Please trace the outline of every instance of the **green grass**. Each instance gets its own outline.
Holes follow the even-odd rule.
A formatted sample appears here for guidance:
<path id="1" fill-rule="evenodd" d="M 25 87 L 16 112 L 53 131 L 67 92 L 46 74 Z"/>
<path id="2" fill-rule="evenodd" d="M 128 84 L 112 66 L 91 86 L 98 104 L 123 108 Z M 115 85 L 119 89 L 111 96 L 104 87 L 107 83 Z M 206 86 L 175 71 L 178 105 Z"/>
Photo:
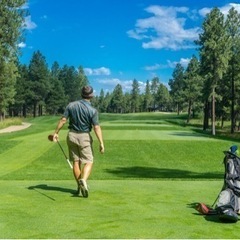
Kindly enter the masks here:
<path id="1" fill-rule="evenodd" d="M 90 180 L 91 192 L 91 196 L 87 199 L 80 198 L 72 196 L 72 181 L 59 181 L 1 181 L 0 190 L 4 192 L 4 197 L 6 201 L 1 203 L 1 218 L 5 220 L 0 225 L 1 238 L 76 238 L 108 238 L 112 239 L 117 238 L 122 239 L 131 238 L 135 239 L 152 238 L 179 238 L 226 238 L 230 236 L 234 238 L 238 237 L 238 231 L 236 224 L 229 225 L 216 222 L 198 215 L 192 207 L 192 204 L 199 200 L 206 201 L 212 201 L 215 197 L 220 186 L 220 181 L 182 181 L 120 180 L 116 181 L 112 180 Z"/>
<path id="2" fill-rule="evenodd" d="M 0 176 L 0 189 L 2 193 L 0 209 L 1 214 L 0 227 L 0 239 L 26 238 L 36 239 L 83 238 L 87 239 L 98 238 L 109 239 L 124 238 L 138 239 L 161 238 L 168 239 L 238 238 L 239 224 L 224 224 L 219 222 L 217 218 L 206 218 L 198 214 L 193 207 L 196 202 L 204 202 L 211 205 L 214 201 L 221 188 L 223 181 L 223 151 L 228 149 L 233 143 L 239 145 L 239 140 L 220 139 L 205 135 L 196 129 L 184 125 L 184 117 L 179 118 L 176 114 L 145 113 L 141 114 L 102 114 L 100 117 L 102 125 L 106 151 L 104 155 L 98 154 L 98 145 L 94 135 L 95 164 L 89 181 L 90 187 L 90 197 L 86 199 L 73 195 L 76 187 L 72 174 L 58 145 L 47 140 L 47 136 L 54 131 L 59 117 L 42 117 L 27 120 L 32 124 L 30 128 L 13 133 L 0 134 L 0 157 L 1 161 Z M 60 133 L 60 142 L 66 153 L 67 149 L 65 140 L 67 133 L 67 125 Z"/>

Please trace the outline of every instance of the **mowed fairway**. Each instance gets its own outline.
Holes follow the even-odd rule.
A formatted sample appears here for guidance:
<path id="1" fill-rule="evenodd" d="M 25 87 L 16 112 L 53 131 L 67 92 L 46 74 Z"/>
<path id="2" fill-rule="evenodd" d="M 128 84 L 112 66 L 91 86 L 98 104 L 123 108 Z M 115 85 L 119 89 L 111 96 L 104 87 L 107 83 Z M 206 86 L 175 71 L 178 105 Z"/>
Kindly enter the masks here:
<path id="1" fill-rule="evenodd" d="M 53 132 L 59 117 L 42 117 L 30 120 L 31 127 L 22 131 L 0 134 L 0 183 L 1 199 L 0 238 L 57 239 L 63 238 L 86 239 L 98 238 L 103 239 L 168 239 L 239 238 L 240 223 L 232 224 L 222 224 L 214 217 L 206 217 L 199 215 L 193 207 L 196 202 L 203 202 L 211 205 L 216 198 L 222 186 L 223 181 L 224 167 L 222 163 L 223 157 L 223 151 L 228 149 L 232 144 L 240 144 L 236 141 L 220 140 L 204 135 L 195 130 L 188 127 L 183 127 L 184 120 L 173 114 L 150 113 L 120 115 L 108 114 L 102 114 L 100 118 L 104 136 L 106 152 L 103 156 L 98 153 L 98 145 L 94 135 L 95 165 L 89 181 L 90 189 L 89 198 L 85 199 L 74 195 L 76 187 L 71 171 L 58 145 L 47 140 L 47 136 Z M 60 142 L 67 153 L 67 147 L 65 141 L 67 126 L 60 132 Z"/>

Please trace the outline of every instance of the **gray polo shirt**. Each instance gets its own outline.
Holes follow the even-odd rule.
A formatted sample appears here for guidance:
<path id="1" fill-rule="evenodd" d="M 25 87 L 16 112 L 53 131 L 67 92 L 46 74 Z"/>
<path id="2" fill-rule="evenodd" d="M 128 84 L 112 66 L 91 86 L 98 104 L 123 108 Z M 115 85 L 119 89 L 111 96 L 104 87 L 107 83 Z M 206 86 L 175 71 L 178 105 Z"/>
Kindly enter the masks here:
<path id="1" fill-rule="evenodd" d="M 95 125 L 99 125 L 98 113 L 96 109 L 92 107 L 90 102 L 83 99 L 82 100 L 69 103 L 65 110 L 63 117 L 64 117 L 69 120 L 69 124 L 68 128 L 71 130 L 78 132 L 89 132 L 92 130 L 92 126 Z"/>

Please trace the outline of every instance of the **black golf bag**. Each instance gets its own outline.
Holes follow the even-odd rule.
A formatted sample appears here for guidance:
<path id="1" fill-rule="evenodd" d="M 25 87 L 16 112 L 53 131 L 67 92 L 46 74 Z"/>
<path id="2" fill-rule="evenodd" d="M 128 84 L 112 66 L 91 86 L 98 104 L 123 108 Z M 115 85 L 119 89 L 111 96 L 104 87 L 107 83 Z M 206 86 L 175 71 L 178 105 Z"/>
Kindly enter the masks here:
<path id="1" fill-rule="evenodd" d="M 225 167 L 224 182 L 222 189 L 216 200 L 217 201 L 215 209 L 214 207 L 213 209 L 214 203 L 212 207 L 210 207 L 202 203 L 197 204 L 196 208 L 201 214 L 208 215 L 218 215 L 220 221 L 225 222 L 231 222 L 233 223 L 238 221 L 238 216 L 240 205 L 240 158 L 236 155 L 237 151 L 237 146 L 233 145 L 228 151 L 224 151 L 225 156 L 223 162 Z"/>
<path id="2" fill-rule="evenodd" d="M 225 168 L 224 183 L 222 190 L 219 195 L 219 196 L 215 209 L 216 210 L 220 220 L 225 222 L 234 222 L 238 221 L 239 204 L 240 190 L 240 159 L 235 153 L 235 151 L 224 151 L 225 156 L 223 161 L 224 163 Z"/>

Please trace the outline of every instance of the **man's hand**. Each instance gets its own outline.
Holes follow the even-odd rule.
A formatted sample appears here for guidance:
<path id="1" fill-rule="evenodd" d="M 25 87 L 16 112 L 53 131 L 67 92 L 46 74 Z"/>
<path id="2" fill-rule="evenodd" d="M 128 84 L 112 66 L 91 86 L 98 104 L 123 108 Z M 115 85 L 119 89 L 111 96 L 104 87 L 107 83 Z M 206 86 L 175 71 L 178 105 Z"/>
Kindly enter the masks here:
<path id="1" fill-rule="evenodd" d="M 104 150 L 104 145 L 102 144 L 101 143 L 99 149 L 100 153 L 102 153 L 103 155 L 105 148 Z"/>
<path id="2" fill-rule="evenodd" d="M 98 138 L 100 144 L 99 149 L 100 153 L 102 153 L 103 155 L 104 151 L 104 145 L 103 141 L 102 132 L 100 125 L 94 125 L 93 128 L 97 138 Z"/>
<path id="3" fill-rule="evenodd" d="M 57 133 L 54 133 L 53 136 L 53 141 L 56 142 L 59 140 L 59 137 Z"/>
<path id="4" fill-rule="evenodd" d="M 64 117 L 62 117 L 59 121 L 55 130 L 55 131 L 53 135 L 53 141 L 56 142 L 60 139 L 59 138 L 58 134 L 60 130 L 67 121 L 68 120 Z"/>

